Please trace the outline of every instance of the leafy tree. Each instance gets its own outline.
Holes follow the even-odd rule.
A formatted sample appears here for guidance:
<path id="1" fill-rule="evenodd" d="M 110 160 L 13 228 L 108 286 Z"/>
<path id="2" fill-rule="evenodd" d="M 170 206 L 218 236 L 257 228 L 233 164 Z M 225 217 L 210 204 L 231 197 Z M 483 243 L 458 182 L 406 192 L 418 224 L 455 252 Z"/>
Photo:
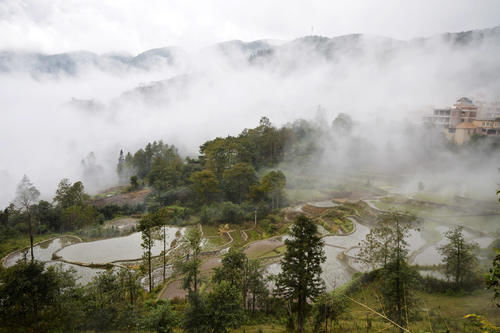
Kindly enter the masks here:
<path id="1" fill-rule="evenodd" d="M 419 278 L 418 273 L 413 268 L 409 266 L 406 260 L 400 260 L 399 263 L 395 257 L 382 271 L 381 277 L 382 281 L 381 289 L 383 298 L 383 308 L 388 317 L 402 327 L 407 327 L 411 318 L 415 315 L 416 309 L 416 304 L 417 300 L 414 294 Z"/>
<path id="2" fill-rule="evenodd" d="M 193 184 L 194 191 L 198 197 L 198 201 L 202 204 L 206 204 L 210 202 L 213 198 L 214 194 L 216 194 L 218 190 L 218 186 L 219 182 L 216 176 L 212 171 L 208 170 L 203 170 L 196 172 L 192 173 L 189 179 Z"/>
<path id="3" fill-rule="evenodd" d="M 96 211 L 94 207 L 88 205 L 82 206 L 73 205 L 66 208 L 62 211 L 61 218 L 62 222 L 62 226 L 64 230 L 71 230 L 76 228 L 80 228 L 86 225 L 89 225 L 95 222 L 96 215 Z"/>
<path id="4" fill-rule="evenodd" d="M 500 296 L 500 251 L 499 249 L 495 249 L 496 253 L 496 255 L 494 259 L 493 260 L 491 268 L 489 270 L 488 274 L 486 274 L 486 281 L 488 289 L 492 288 L 494 292 L 494 298 L 496 301 Z M 497 301 L 497 306 L 500 307 L 500 303 Z"/>
<path id="5" fill-rule="evenodd" d="M 340 134 L 341 135 L 347 135 L 351 133 L 353 125 L 353 122 L 351 118 L 348 114 L 343 113 L 339 113 L 339 114 L 334 120 L 332 124 L 332 128 L 335 132 Z"/>
<path id="6" fill-rule="evenodd" d="M 208 294 L 207 299 L 208 317 L 209 321 L 210 331 L 214 333 L 219 333 L 228 332 L 228 328 L 236 328 L 240 326 L 243 320 L 243 311 L 241 307 L 241 296 L 239 290 L 226 281 L 222 281 L 214 287 L 214 290 Z"/>
<path id="7" fill-rule="evenodd" d="M 107 271 L 99 274 L 89 283 L 85 289 L 85 311 L 87 320 L 85 325 L 86 329 L 91 330 L 130 329 L 135 328 L 140 316 L 139 309 L 140 302 L 138 302 L 142 289 L 138 282 L 138 277 L 135 273 L 125 269 L 118 271 Z"/>
<path id="8" fill-rule="evenodd" d="M 15 204 L 26 214 L 26 219 L 28 223 L 28 228 L 30 240 L 30 246 L 31 260 L 34 261 L 33 244 L 33 238 L 32 213 L 31 208 L 33 204 L 37 203 L 40 193 L 26 175 L 24 175 L 20 183 L 18 184 L 16 192 Z"/>
<path id="9" fill-rule="evenodd" d="M 455 284 L 455 289 L 458 289 L 463 286 L 464 282 L 472 277 L 477 266 L 477 259 L 473 252 L 478 249 L 478 245 L 475 243 L 469 243 L 465 241 L 463 234 L 463 226 L 455 226 L 445 233 L 448 243 L 442 246 L 438 249 L 443 257 L 443 261 L 446 266 L 446 271 L 445 273 L 448 278 L 452 278 Z"/>
<path id="10" fill-rule="evenodd" d="M 329 332 L 329 322 L 332 327 L 332 322 L 336 322 L 339 318 L 347 309 L 348 303 L 344 293 L 336 291 L 332 291 L 334 292 L 322 294 L 314 305 L 314 332 Z M 322 327 L 324 323 L 324 328 Z"/>
<path id="11" fill-rule="evenodd" d="M 202 333 L 210 331 L 210 314 L 209 312 L 206 298 L 201 295 L 197 292 L 193 292 L 188 294 L 188 304 L 184 312 L 182 322 L 182 326 L 186 332 L 193 333 Z"/>
<path id="12" fill-rule="evenodd" d="M 182 265 L 182 273 L 184 274 L 183 287 L 184 289 L 188 289 L 190 293 L 192 292 L 197 293 L 198 291 L 199 277 L 201 261 L 198 257 L 201 251 L 202 234 L 199 228 L 195 227 L 196 228 L 189 229 L 183 240 L 185 244 L 187 244 L 189 251 L 186 261 Z"/>
<path id="13" fill-rule="evenodd" d="M 389 229 L 389 252 L 388 261 L 383 268 L 381 272 L 383 301 L 385 312 L 392 320 L 402 327 L 406 327 L 415 309 L 415 304 L 416 300 L 413 295 L 418 278 L 418 273 L 408 265 L 408 245 L 405 239 L 408 237 L 411 224 L 415 216 L 392 212 L 384 216 L 383 219 Z"/>
<path id="14" fill-rule="evenodd" d="M 486 277 L 486 281 L 488 289 L 493 287 L 494 294 L 494 298 L 496 301 L 500 296 L 500 249 L 494 249 L 496 254 L 493 260 L 492 265 Z M 497 301 L 497 306 L 500 307 L 500 303 Z M 499 195 L 500 193 L 500 189 L 496 194 Z M 500 203 L 500 198 L 498 200 Z"/>
<path id="15" fill-rule="evenodd" d="M 73 203 L 67 201 L 72 201 L 72 197 L 71 199 L 69 193 L 71 190 L 71 184 L 68 178 L 63 178 L 59 183 L 56 192 L 56 194 L 53 199 L 54 203 L 59 207 L 64 208 L 71 206 Z"/>
<path id="16" fill-rule="evenodd" d="M 360 244 L 360 248 L 359 260 L 373 269 L 381 268 L 380 273 L 384 310 L 388 317 L 402 327 L 406 327 L 409 318 L 413 313 L 415 308 L 414 305 L 416 301 L 413 292 L 418 279 L 418 273 L 408 265 L 408 246 L 406 239 L 415 220 L 414 215 L 403 213 L 390 212 L 382 215 L 378 220 L 375 226 Z"/>
<path id="17" fill-rule="evenodd" d="M 252 312 L 255 312 L 256 308 L 256 305 L 259 300 L 263 301 L 268 295 L 268 290 L 264 280 L 263 269 L 260 265 L 259 260 L 251 260 L 248 262 L 247 277 L 247 287 L 249 295 L 251 295 L 251 299 L 250 302 L 245 302 L 251 304 L 251 308 Z M 250 305 L 245 304 L 245 308 L 250 308 Z"/>
<path id="18" fill-rule="evenodd" d="M 237 289 L 241 289 L 244 283 L 245 277 L 245 272 L 246 264 L 248 260 L 247 256 L 242 251 L 231 248 L 227 254 L 223 257 L 222 262 L 222 266 L 214 268 L 213 280 L 218 283 L 223 281 L 227 281 L 230 285 L 236 287 Z"/>
<path id="19" fill-rule="evenodd" d="M 396 241 L 397 241 L 395 218 L 397 218 L 401 223 L 399 227 L 406 237 L 409 229 L 409 224 L 415 219 L 414 216 L 407 214 L 400 214 L 391 212 L 381 215 L 378 219 L 376 225 L 372 228 L 363 241 L 359 242 L 360 252 L 357 259 L 373 270 L 380 267 L 385 268 L 388 264 L 393 253 L 393 249 Z M 404 241 L 404 236 L 402 240 Z"/>
<path id="20" fill-rule="evenodd" d="M 144 150 L 143 149 L 139 149 L 133 156 L 132 162 L 137 175 L 140 179 L 144 179 L 147 175 L 149 172 L 151 168 L 151 161 Z"/>
<path id="21" fill-rule="evenodd" d="M 241 203 L 249 191 L 251 186 L 256 183 L 257 176 L 256 178 L 255 170 L 250 164 L 246 163 L 237 163 L 230 169 L 226 170 L 223 174 L 223 184 L 224 188 L 227 198 L 233 202 Z"/>
<path id="22" fill-rule="evenodd" d="M 97 214 L 94 208 L 87 204 L 87 201 L 89 197 L 85 192 L 84 187 L 82 182 L 78 181 L 72 184 L 67 178 L 63 178 L 58 185 L 53 201 L 55 202 L 57 208 L 61 210 L 61 227 L 65 230 L 70 230 L 76 228 L 80 228 L 83 226 L 93 223 Z"/>
<path id="23" fill-rule="evenodd" d="M 221 178 L 225 170 L 228 170 L 238 163 L 249 162 L 248 152 L 238 139 L 230 136 L 224 139 L 219 138 L 209 141 L 200 146 L 201 159 L 205 167 L 215 173 L 218 178 Z"/>
<path id="24" fill-rule="evenodd" d="M 251 303 L 254 312 L 257 300 L 267 296 L 267 289 L 265 285 L 262 270 L 257 260 L 249 260 L 245 253 L 240 250 L 233 249 L 232 247 L 222 260 L 222 266 L 214 268 L 213 282 L 220 283 L 224 281 L 237 288 L 241 293 L 242 303 L 245 309 L 249 306 L 247 301 L 249 294 L 252 296 Z"/>
<path id="25" fill-rule="evenodd" d="M 56 231 L 61 231 L 61 215 L 59 211 L 55 208 L 48 201 L 40 200 L 35 210 L 39 221 L 39 230 L 42 232 L 47 230 Z"/>
<path id="26" fill-rule="evenodd" d="M 159 237 L 163 244 L 163 250 L 161 254 L 163 259 L 163 280 L 166 280 L 166 260 L 167 246 L 166 242 L 167 238 L 166 231 L 166 227 L 169 222 L 174 219 L 180 214 L 180 210 L 178 209 L 167 207 L 163 207 L 150 216 L 152 216 L 152 223 L 154 227 L 161 230 Z"/>
<path id="27" fill-rule="evenodd" d="M 152 261 L 152 250 L 156 237 L 155 233 L 158 231 L 158 227 L 154 220 L 153 214 L 145 214 L 139 222 L 139 226 L 138 228 L 141 233 L 142 241 L 141 246 L 144 250 L 143 255 L 143 266 L 148 274 L 149 288 L 149 292 L 152 292 L 154 282 L 153 281 L 152 270 L 153 272 Z"/>
<path id="28" fill-rule="evenodd" d="M 139 184 L 137 176 L 136 177 L 135 175 L 130 177 L 130 185 L 132 190 L 137 190 L 139 188 Z"/>
<path id="29" fill-rule="evenodd" d="M 151 171 L 148 173 L 147 178 L 150 185 L 157 191 L 161 191 L 176 187 L 176 186 L 180 185 L 180 182 L 182 170 L 182 161 L 178 155 L 176 155 L 168 158 L 156 157 L 152 165 Z"/>
<path id="30" fill-rule="evenodd" d="M 285 243 L 287 250 L 281 262 L 281 267 L 282 271 L 277 277 L 277 292 L 289 301 L 296 301 L 297 307 L 297 332 L 304 332 L 304 327 L 308 300 L 312 301 L 323 292 L 325 287 L 324 282 L 321 277 L 322 270 L 321 265 L 326 259 L 325 253 L 323 247 L 324 243 L 318 235 L 317 227 L 312 220 L 302 214 L 296 218 L 290 233 L 291 238 L 286 240 Z"/>
<path id="31" fill-rule="evenodd" d="M 272 171 L 263 176 L 260 182 L 261 187 L 263 192 L 267 193 L 270 196 L 272 209 L 279 208 L 280 206 L 280 202 L 283 197 L 283 191 L 286 184 L 286 178 L 282 171 L 278 170 L 276 171 Z"/>
<path id="32" fill-rule="evenodd" d="M 149 331 L 152 331 L 160 333 L 174 333 L 174 328 L 178 323 L 178 319 L 169 302 L 167 301 L 160 300 L 156 302 L 146 302 L 146 312 L 142 319 L 140 323 L 140 327 Z"/>
<path id="33" fill-rule="evenodd" d="M 44 264 L 37 261 L 21 262 L 2 271 L 0 277 L 0 298 L 1 302 L 0 311 L 0 327 L 11 331 L 43 332 L 61 330 L 72 330 L 77 327 L 80 317 L 80 304 L 74 300 L 80 295 L 75 285 L 75 279 L 71 272 L 65 272 L 55 267 L 45 268 Z"/>

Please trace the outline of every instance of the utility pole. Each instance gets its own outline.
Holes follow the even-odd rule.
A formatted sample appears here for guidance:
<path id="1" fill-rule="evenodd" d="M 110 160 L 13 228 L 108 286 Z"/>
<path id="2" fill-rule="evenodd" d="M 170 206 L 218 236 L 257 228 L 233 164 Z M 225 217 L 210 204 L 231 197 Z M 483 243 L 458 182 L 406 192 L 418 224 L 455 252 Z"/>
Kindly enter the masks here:
<path id="1" fill-rule="evenodd" d="M 257 208 L 255 208 L 254 220 L 255 228 L 257 225 Z"/>

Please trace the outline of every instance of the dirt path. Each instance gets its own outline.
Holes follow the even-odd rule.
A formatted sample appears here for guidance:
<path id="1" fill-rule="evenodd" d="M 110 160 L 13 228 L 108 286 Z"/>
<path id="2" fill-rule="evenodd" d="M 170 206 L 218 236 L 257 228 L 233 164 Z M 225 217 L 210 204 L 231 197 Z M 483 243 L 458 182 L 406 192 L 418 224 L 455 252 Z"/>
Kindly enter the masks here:
<path id="1" fill-rule="evenodd" d="M 281 236 L 256 241 L 251 243 L 244 249 L 244 253 L 250 258 L 256 258 L 277 248 L 284 245 L 284 242 L 281 240 Z"/>
<path id="2" fill-rule="evenodd" d="M 180 298 L 185 298 L 187 295 L 187 291 L 182 288 L 182 279 L 177 279 L 167 284 L 165 288 L 162 290 L 158 296 L 158 299 L 172 299 L 177 297 Z"/>
<path id="3" fill-rule="evenodd" d="M 182 298 L 186 298 L 187 292 L 182 287 L 182 277 L 179 278 L 168 283 L 162 290 L 158 295 L 157 299 L 172 299 L 176 297 Z M 203 261 L 200 267 L 200 274 L 205 276 L 210 274 L 212 270 L 216 267 L 221 266 L 221 258 L 217 256 L 215 257 L 210 257 Z"/>

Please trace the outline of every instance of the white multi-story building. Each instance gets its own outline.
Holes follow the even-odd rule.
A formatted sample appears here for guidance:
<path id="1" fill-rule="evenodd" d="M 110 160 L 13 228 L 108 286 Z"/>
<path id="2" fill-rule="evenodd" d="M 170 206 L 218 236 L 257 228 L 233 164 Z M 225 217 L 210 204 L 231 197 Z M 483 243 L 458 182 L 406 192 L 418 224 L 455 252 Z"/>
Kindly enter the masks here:
<path id="1" fill-rule="evenodd" d="M 473 104 L 471 100 L 465 97 L 461 97 L 452 107 L 448 108 L 434 109 L 433 111 L 433 115 L 424 117 L 424 121 L 426 124 L 430 124 L 448 129 L 449 128 L 456 128 L 459 124 L 464 123 L 470 122 L 477 118 L 478 107 Z"/>
<path id="2" fill-rule="evenodd" d="M 469 141 L 474 135 L 490 137 L 494 139 L 500 139 L 500 103 L 482 103 L 478 108 L 469 98 L 461 97 L 451 108 L 433 109 L 433 115 L 424 117 L 424 122 L 429 125 L 441 128 L 447 139 L 457 144 L 463 144 Z M 497 109 L 499 112 L 497 115 Z"/>

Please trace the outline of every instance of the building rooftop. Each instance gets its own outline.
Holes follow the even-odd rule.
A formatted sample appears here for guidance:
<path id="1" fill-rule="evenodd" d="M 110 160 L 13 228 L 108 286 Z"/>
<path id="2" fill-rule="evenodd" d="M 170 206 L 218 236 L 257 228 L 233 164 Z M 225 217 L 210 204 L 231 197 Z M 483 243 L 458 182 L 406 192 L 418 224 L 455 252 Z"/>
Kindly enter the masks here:
<path id="1" fill-rule="evenodd" d="M 473 104 L 471 99 L 470 99 L 466 97 L 463 97 L 459 99 L 458 98 L 457 103 L 466 104 Z"/>
<path id="2" fill-rule="evenodd" d="M 478 127 L 479 126 L 477 126 L 470 122 L 465 122 L 463 123 L 462 123 L 456 126 L 457 129 L 474 129 Z"/>

